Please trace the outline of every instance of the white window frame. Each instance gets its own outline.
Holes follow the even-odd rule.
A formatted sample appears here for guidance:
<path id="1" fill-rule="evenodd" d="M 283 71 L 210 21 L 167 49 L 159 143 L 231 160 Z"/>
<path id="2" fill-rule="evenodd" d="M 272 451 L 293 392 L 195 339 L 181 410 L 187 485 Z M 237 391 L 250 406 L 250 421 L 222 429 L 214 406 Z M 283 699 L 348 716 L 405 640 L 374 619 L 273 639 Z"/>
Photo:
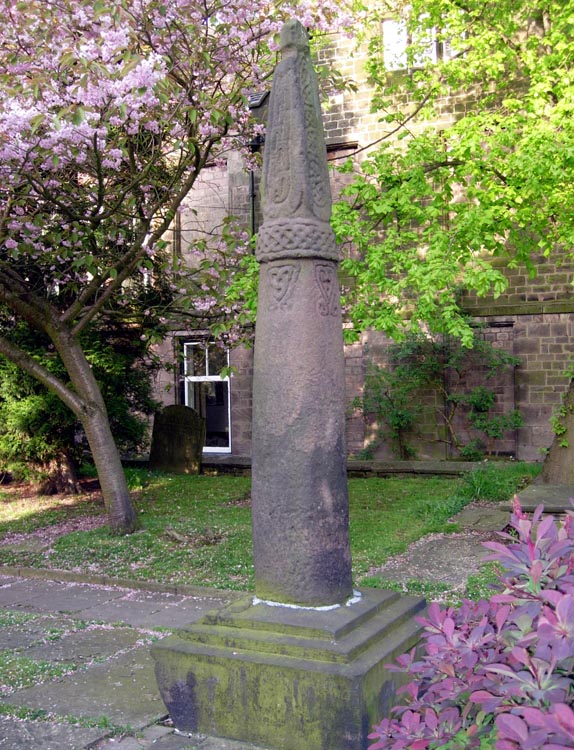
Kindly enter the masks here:
<path id="1" fill-rule="evenodd" d="M 228 447 L 216 446 L 204 446 L 203 453 L 232 453 L 231 410 L 231 397 L 230 376 L 221 377 L 220 375 L 208 375 L 209 369 L 209 349 L 216 345 L 211 341 L 196 339 L 198 340 L 183 341 L 183 357 L 184 369 L 183 374 L 185 406 L 191 406 L 188 402 L 188 383 L 222 382 L 226 384 L 227 392 L 227 421 L 229 432 Z M 205 375 L 188 375 L 188 364 L 191 358 L 189 355 L 193 349 L 198 347 L 205 350 Z M 226 348 L 226 366 L 229 367 L 229 350 Z"/>
<path id="2" fill-rule="evenodd" d="M 407 60 L 406 49 L 408 45 L 408 36 L 405 22 L 392 19 L 384 19 L 382 23 L 383 59 L 387 71 L 395 71 L 402 70 L 407 68 Z"/>
<path id="3" fill-rule="evenodd" d="M 421 67 L 427 62 L 436 63 L 439 57 L 436 29 L 429 29 L 425 35 L 428 39 L 423 39 L 427 48 L 419 54 L 410 67 L 407 63 L 407 48 L 411 42 L 404 20 L 384 19 L 381 25 L 381 29 L 383 45 L 383 60 L 388 71 L 393 72 Z"/>

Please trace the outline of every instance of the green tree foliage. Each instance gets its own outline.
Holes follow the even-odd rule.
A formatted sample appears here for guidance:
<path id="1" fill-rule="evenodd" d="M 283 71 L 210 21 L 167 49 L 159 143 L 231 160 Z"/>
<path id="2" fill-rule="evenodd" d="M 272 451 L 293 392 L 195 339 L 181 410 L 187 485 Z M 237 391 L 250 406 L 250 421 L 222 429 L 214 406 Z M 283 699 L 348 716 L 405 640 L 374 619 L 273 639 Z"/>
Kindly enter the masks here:
<path id="1" fill-rule="evenodd" d="M 370 327 L 382 329 L 395 338 L 424 321 L 432 330 L 456 335 L 469 344 L 472 334 L 459 310 L 462 290 L 499 294 L 506 288 L 503 276 L 488 263 L 491 256 L 506 256 L 511 266 L 525 261 L 533 273 L 533 259 L 574 246 L 574 48 L 571 42 L 574 31 L 574 1 L 570 0 L 400 0 L 381 4 L 372 16 L 374 33 L 369 49 L 369 70 L 375 89 L 373 107 L 380 115 L 384 132 L 375 150 L 370 151 L 334 212 L 334 223 L 339 240 L 356 248 L 342 264 L 351 281 L 346 299 L 355 331 Z M 409 41 L 406 69 L 393 72 L 385 68 L 380 20 L 393 17 L 402 21 Z M 430 63 L 428 52 L 433 44 L 439 59 Z"/>
<path id="2" fill-rule="evenodd" d="M 0 468 L 20 476 L 42 479 L 40 487 L 43 493 L 78 491 L 77 469 L 88 448 L 81 424 L 59 398 L 7 359 L 0 358 Z M 87 331 L 82 338 L 83 348 L 106 402 L 111 429 L 118 448 L 125 452 L 140 450 L 146 443 L 148 422 L 146 418 L 158 405 L 152 394 L 152 375 L 158 365 L 148 356 L 146 342 L 128 326 L 100 325 Z M 40 360 L 57 377 L 62 377 L 64 369 L 62 363 L 48 338 L 40 335 L 25 324 L 19 324 L 12 338 L 34 358 Z"/>

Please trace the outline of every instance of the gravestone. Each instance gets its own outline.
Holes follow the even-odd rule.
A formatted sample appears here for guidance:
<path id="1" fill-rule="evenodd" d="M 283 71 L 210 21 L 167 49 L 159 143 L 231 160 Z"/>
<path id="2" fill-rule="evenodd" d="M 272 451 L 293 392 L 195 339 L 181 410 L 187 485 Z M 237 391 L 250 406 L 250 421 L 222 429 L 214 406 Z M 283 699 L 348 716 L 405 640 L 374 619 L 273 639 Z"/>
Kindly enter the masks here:
<path id="1" fill-rule="evenodd" d="M 307 34 L 299 22 L 286 23 L 281 34 L 282 59 L 275 72 L 270 101 L 263 170 L 264 222 L 259 232 L 256 253 L 261 266 L 254 363 L 252 489 L 252 517 L 256 591 L 157 643 L 152 649 L 160 693 L 178 730 L 236 739 L 279 750 L 366 750 L 371 726 L 388 712 L 394 700 L 396 681 L 385 665 L 418 642 L 421 628 L 413 618 L 424 606 L 424 600 L 386 591 L 354 591 L 352 586 L 344 430 L 344 383 L 342 327 L 337 274 L 337 249 L 330 225 L 331 198 L 317 83 L 310 58 Z"/>
<path id="2" fill-rule="evenodd" d="M 171 405 L 156 413 L 154 420 L 149 461 L 150 468 L 177 474 L 199 474 L 201 470 L 202 451 L 205 441 L 205 420 L 193 409 L 184 405 Z"/>

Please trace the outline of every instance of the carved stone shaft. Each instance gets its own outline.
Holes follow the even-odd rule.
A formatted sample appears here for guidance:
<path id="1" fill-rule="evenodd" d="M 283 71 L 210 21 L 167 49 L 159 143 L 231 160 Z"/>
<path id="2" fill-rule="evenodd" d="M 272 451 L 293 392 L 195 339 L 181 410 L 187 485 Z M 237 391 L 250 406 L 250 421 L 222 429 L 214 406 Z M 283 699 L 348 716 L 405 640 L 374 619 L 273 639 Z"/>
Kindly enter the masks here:
<path id="1" fill-rule="evenodd" d="M 337 271 L 337 250 L 330 224 L 331 198 L 317 83 L 311 62 L 306 32 L 298 22 L 289 22 L 282 31 L 283 58 L 276 70 L 271 97 L 264 158 L 264 221 L 258 236 L 257 257 L 261 264 L 258 319 L 256 328 L 253 396 L 253 525 L 256 595 L 261 599 L 310 606 L 340 604 L 352 595 L 345 443 L 343 342 Z"/>

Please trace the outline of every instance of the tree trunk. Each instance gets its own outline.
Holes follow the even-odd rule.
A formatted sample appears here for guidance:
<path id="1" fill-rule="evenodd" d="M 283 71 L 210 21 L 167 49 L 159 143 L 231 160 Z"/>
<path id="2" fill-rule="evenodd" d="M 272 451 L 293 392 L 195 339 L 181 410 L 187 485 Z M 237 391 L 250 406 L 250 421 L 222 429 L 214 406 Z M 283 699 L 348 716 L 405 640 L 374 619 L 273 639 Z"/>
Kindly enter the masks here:
<path id="1" fill-rule="evenodd" d="M 81 419 L 98 475 L 104 501 L 108 514 L 111 528 L 116 534 L 131 534 L 137 528 L 137 520 L 121 462 L 120 456 L 110 429 L 107 413 L 96 405 L 90 404 L 86 414 Z"/>
<path id="2" fill-rule="evenodd" d="M 108 415 L 100 389 L 89 363 L 86 359 L 80 344 L 72 333 L 67 330 L 53 327 L 50 333 L 52 339 L 65 366 L 75 393 L 80 399 L 69 399 L 74 402 L 73 410 L 83 426 L 98 475 L 105 506 L 109 516 L 110 526 L 116 534 L 131 534 L 137 528 L 137 520 L 121 462 L 120 456 L 111 431 Z"/>
<path id="3" fill-rule="evenodd" d="M 559 416 L 554 425 L 556 434 L 545 459 L 541 478 L 542 482 L 549 484 L 555 484 L 574 485 L 574 461 L 572 460 L 574 448 L 574 380 L 572 380 L 564 397 Z"/>
<path id="4" fill-rule="evenodd" d="M 64 451 L 59 457 L 52 460 L 43 468 L 47 476 L 41 483 L 38 488 L 38 494 L 42 495 L 63 494 L 76 494 L 80 492 L 80 487 L 74 463 L 70 455 Z"/>

